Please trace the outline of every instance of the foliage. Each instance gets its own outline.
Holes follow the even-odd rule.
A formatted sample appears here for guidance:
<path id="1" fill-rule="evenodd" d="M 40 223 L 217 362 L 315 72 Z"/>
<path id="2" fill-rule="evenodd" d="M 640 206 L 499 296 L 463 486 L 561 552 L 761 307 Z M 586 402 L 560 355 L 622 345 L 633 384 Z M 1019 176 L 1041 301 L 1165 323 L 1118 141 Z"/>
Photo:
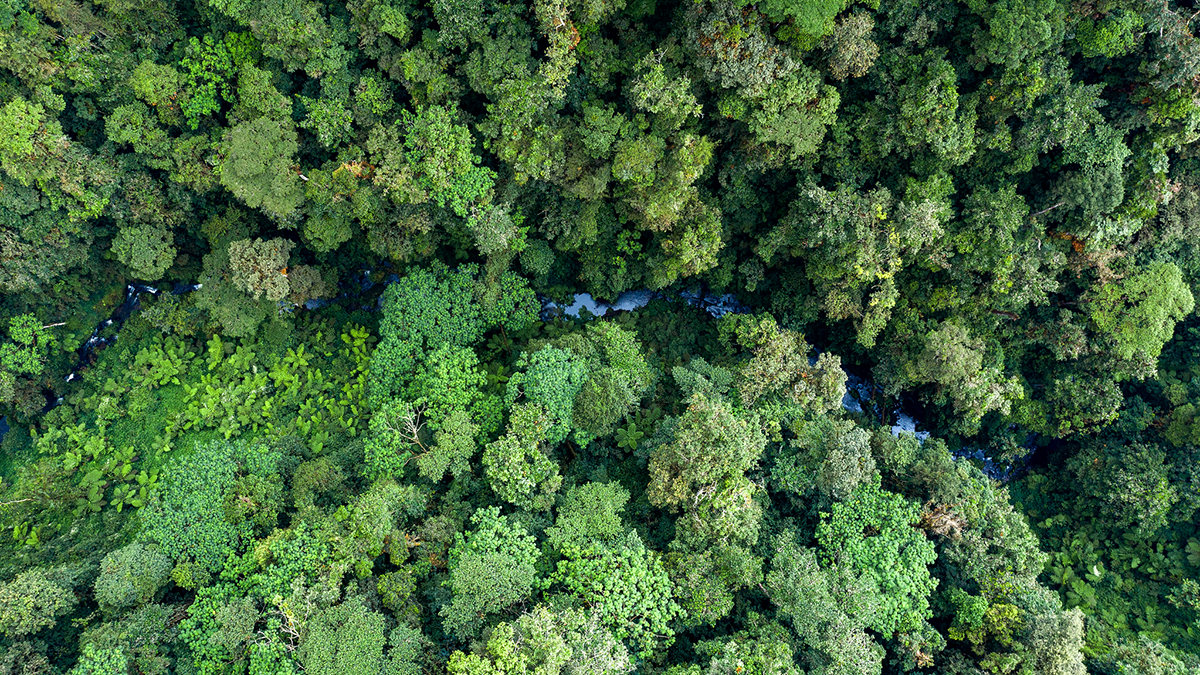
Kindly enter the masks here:
<path id="1" fill-rule="evenodd" d="M 922 621 L 929 618 L 928 597 L 938 583 L 930 576 L 928 566 L 937 558 L 934 547 L 921 532 L 911 526 L 920 519 L 920 508 L 899 496 L 882 490 L 873 482 L 858 487 L 846 501 L 833 504 L 830 513 L 824 514 L 816 534 L 826 565 L 843 567 L 876 585 L 881 593 L 878 614 L 868 626 L 886 636 L 916 630 Z"/>
<path id="2" fill-rule="evenodd" d="M 444 583 L 451 589 L 451 601 L 441 611 L 447 630 L 461 636 L 474 635 L 482 618 L 506 609 L 530 596 L 539 585 L 537 566 L 538 555 L 534 538 L 521 527 L 500 514 L 499 507 L 489 507 L 475 512 L 470 518 L 474 529 L 465 536 L 458 534 L 449 554 L 449 579 Z"/>
<path id="3" fill-rule="evenodd" d="M 293 674 L 338 668 L 409 675 L 459 672 L 630 673 L 979 673 L 1181 672 L 1196 671 L 1200 486 L 1200 214 L 1200 47 L 1195 10 L 1180 2 L 701 0 L 680 5 L 644 0 L 350 0 L 344 5 L 301 0 L 98 0 L 88 3 L 0 0 L 0 529 L 0 587 L 8 594 L 0 673 Z M 585 291 L 608 312 L 566 314 Z"/>
<path id="4" fill-rule="evenodd" d="M 561 584 L 593 609 L 602 623 L 609 628 L 618 639 L 629 639 L 637 654 L 643 657 L 671 644 L 674 632 L 668 624 L 682 612 L 671 596 L 671 583 L 658 555 L 645 547 L 635 532 L 630 532 L 624 539 L 610 546 L 591 544 L 583 548 L 567 546 L 565 560 L 560 561 L 552 580 Z"/>
<path id="5" fill-rule="evenodd" d="M 647 495 L 652 504 L 686 511 L 685 520 L 698 537 L 715 541 L 742 540 L 752 543 L 757 539 L 756 508 L 751 500 L 755 487 L 744 474 L 755 467 L 762 453 L 766 440 L 755 419 L 745 419 L 737 416 L 727 403 L 720 399 L 709 400 L 701 394 L 694 394 L 683 415 L 660 426 L 661 442 L 650 457 L 650 480 Z"/>
<path id="6" fill-rule="evenodd" d="M 152 493 L 145 508 L 143 540 L 157 545 L 163 554 L 176 564 L 171 577 L 179 585 L 192 588 L 203 584 L 208 574 L 218 571 L 228 555 L 235 553 L 252 537 L 253 530 L 249 522 L 231 523 L 226 519 L 224 507 L 225 493 L 236 486 L 239 472 L 243 469 L 266 475 L 278 457 L 271 454 L 265 447 L 217 441 L 197 446 L 192 454 L 175 460 L 174 464 Z"/>
<path id="7" fill-rule="evenodd" d="M 1156 358 L 1163 344 L 1168 340 L 1176 322 L 1191 312 L 1194 306 L 1193 294 L 1184 284 L 1179 269 L 1171 263 L 1160 263 L 1144 270 L 1140 270 L 1118 283 L 1105 285 L 1097 289 L 1089 307 L 1089 316 L 1102 334 L 1110 335 L 1116 344 L 1115 351 L 1121 358 L 1129 359 L 1139 352 L 1152 359 Z"/>
<path id="8" fill-rule="evenodd" d="M 303 201 L 299 175 L 291 169 L 294 155 L 298 148 L 297 137 L 290 121 L 282 122 L 262 117 L 237 125 L 229 133 L 220 175 L 222 184 L 249 207 L 260 208 L 270 215 L 282 218 L 292 213 Z"/>
<path id="9" fill-rule="evenodd" d="M 108 554 L 101 563 L 99 576 L 95 585 L 95 593 L 98 603 L 107 608 L 119 610 L 147 603 L 155 599 L 167 582 L 173 565 L 171 560 L 157 551 L 138 543 L 134 543 Z"/>
<path id="10" fill-rule="evenodd" d="M 70 575 L 61 570 L 36 569 L 24 572 L 0 586 L 0 631 L 10 637 L 22 637 L 54 625 L 57 618 L 72 611 L 78 603 L 70 582 Z"/>
<path id="11" fill-rule="evenodd" d="M 560 497 L 554 526 L 546 531 L 547 540 L 560 551 L 576 548 L 585 548 L 590 544 L 604 545 L 621 537 L 626 531 L 620 515 L 630 497 L 628 491 L 616 483 L 589 483 L 570 488 Z"/>
<path id="12" fill-rule="evenodd" d="M 343 673 L 350 675 L 367 675 L 380 672 L 383 660 L 383 650 L 386 639 L 383 615 L 367 610 L 360 600 L 352 599 L 318 613 L 310 620 L 297 651 L 297 659 L 306 672 L 324 675 Z"/>
<path id="13" fill-rule="evenodd" d="M 627 650 L 596 622 L 595 616 L 574 610 L 554 611 L 540 605 L 511 623 L 501 623 L 492 632 L 482 653 L 465 654 L 459 650 L 451 654 L 447 670 L 453 675 L 485 675 L 519 672 L 537 672 L 549 675 L 594 673 L 617 675 L 629 672 L 634 668 Z"/>
<path id="14" fill-rule="evenodd" d="M 562 482 L 557 463 L 546 454 L 544 445 L 549 425 L 549 417 L 540 405 L 522 403 L 513 408 L 506 434 L 485 446 L 482 460 L 490 486 L 502 499 L 524 509 L 543 511 L 549 509 L 553 503 L 554 496 Z"/>

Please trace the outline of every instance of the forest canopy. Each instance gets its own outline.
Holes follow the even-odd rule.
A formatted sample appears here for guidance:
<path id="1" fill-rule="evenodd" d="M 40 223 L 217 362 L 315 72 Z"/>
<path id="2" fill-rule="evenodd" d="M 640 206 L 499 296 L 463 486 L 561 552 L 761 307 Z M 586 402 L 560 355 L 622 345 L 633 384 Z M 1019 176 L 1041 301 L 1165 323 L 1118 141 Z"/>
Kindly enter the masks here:
<path id="1" fill-rule="evenodd" d="M 627 675 L 1077 675 L 1180 674 L 1200 672 L 1200 316 L 1200 44 L 1194 7 L 1177 0 L 679 0 L 0 0 L 0 675 Z"/>

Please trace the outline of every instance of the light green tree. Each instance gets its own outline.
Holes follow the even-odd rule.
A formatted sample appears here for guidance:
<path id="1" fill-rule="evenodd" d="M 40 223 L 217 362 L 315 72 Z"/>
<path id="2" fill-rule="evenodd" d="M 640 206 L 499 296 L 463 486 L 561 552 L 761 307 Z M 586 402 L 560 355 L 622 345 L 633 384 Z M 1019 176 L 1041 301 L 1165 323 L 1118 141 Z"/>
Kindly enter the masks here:
<path id="1" fill-rule="evenodd" d="M 920 518 L 920 507 L 898 495 L 882 490 L 877 481 L 857 487 L 847 500 L 835 503 L 817 526 L 816 537 L 822 548 L 822 559 L 827 566 L 844 568 L 851 573 L 861 575 L 879 590 L 880 603 L 878 613 L 866 625 L 888 637 L 900 632 L 917 631 L 930 616 L 929 597 L 939 582 L 930 575 L 928 566 L 937 558 L 933 543 L 927 540 L 922 530 L 912 527 Z"/>
<path id="2" fill-rule="evenodd" d="M 18 574 L 14 579 L 0 585 L 0 631 L 11 638 L 17 638 L 37 632 L 54 624 L 57 618 L 72 611 L 79 602 L 70 584 L 66 582 L 68 577 L 54 570 L 34 569 Z"/>
<path id="3" fill-rule="evenodd" d="M 494 491 L 503 499 L 521 508 L 539 511 L 549 510 L 554 503 L 554 496 L 562 482 L 558 464 L 546 454 L 546 440 L 551 421 L 544 408 L 533 403 L 520 403 L 512 408 L 507 430 L 504 435 L 484 448 L 482 460 L 489 483 Z"/>
<path id="4" fill-rule="evenodd" d="M 290 215 L 300 206 L 304 196 L 299 172 L 293 168 L 298 147 L 296 133 L 290 120 L 283 122 L 262 117 L 233 126 L 223 147 L 224 158 L 221 167 L 221 183 L 251 208 L 260 208 L 269 215 L 280 218 Z"/>
<path id="5" fill-rule="evenodd" d="M 1113 283 L 1099 284 L 1088 294 L 1088 313 L 1098 331 L 1115 343 L 1113 351 L 1119 358 L 1132 359 L 1137 353 L 1152 360 L 1157 358 L 1163 346 L 1172 336 L 1176 323 L 1191 313 L 1195 305 L 1194 298 L 1178 267 L 1172 262 L 1158 262 L 1147 267 L 1135 270 L 1125 278 Z"/>
<path id="6" fill-rule="evenodd" d="M 440 612 L 448 631 L 463 638 L 474 635 L 484 619 L 491 615 L 507 609 L 527 598 L 541 585 L 537 569 L 538 552 L 535 538 L 521 527 L 500 514 L 499 507 L 488 507 L 475 512 L 470 519 L 474 529 L 464 535 L 459 533 L 449 555 L 449 578 L 445 583 L 451 591 L 451 600 Z"/>
<path id="7" fill-rule="evenodd" d="M 133 543 L 109 553 L 100 564 L 100 574 L 95 583 L 95 595 L 98 603 L 110 610 L 121 610 L 152 601 L 167 584 L 174 562 L 155 549 L 139 543 Z"/>

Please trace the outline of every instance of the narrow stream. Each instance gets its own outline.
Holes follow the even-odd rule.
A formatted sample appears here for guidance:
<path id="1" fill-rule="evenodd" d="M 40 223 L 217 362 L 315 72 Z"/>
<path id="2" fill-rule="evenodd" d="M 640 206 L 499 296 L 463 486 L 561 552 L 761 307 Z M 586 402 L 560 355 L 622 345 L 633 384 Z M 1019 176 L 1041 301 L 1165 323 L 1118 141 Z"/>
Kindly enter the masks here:
<path id="1" fill-rule="evenodd" d="M 65 379 L 71 383 L 78 375 L 78 371 L 94 362 L 97 352 L 118 340 L 120 327 L 141 307 L 139 297 L 143 293 L 157 295 L 161 289 L 152 286 L 131 284 L 126 287 L 125 298 L 109 317 L 98 325 L 88 339 L 77 351 L 77 362 Z M 657 298 L 670 299 L 657 291 L 638 290 L 622 292 L 612 304 L 597 301 L 590 293 L 580 293 L 573 296 L 571 304 L 563 306 L 541 295 L 542 318 L 547 319 L 559 313 L 578 318 L 586 310 L 588 316 L 601 317 L 611 312 L 632 310 L 645 306 Z M 731 294 L 717 296 L 684 291 L 677 295 L 690 305 L 702 308 L 716 318 L 729 313 L 744 313 L 752 310 Z M 1014 466 L 994 462 L 979 448 L 963 448 L 954 453 L 955 458 L 974 462 L 989 477 L 1005 483 L 1018 473 Z M 873 381 L 849 374 L 847 381 L 847 392 L 842 400 L 843 409 L 853 413 L 864 413 L 862 401 L 871 400 L 876 389 Z M 919 430 L 919 421 L 906 413 L 897 404 L 892 416 L 895 422 L 891 427 L 892 434 L 911 433 L 921 442 L 930 437 L 930 432 Z M 352 289 L 342 292 L 342 298 L 360 294 L 375 285 L 369 278 L 370 270 L 365 270 L 357 280 L 357 294 Z M 178 295 L 200 289 L 199 284 L 177 285 L 170 293 Z M 100 333 L 116 323 L 117 333 L 107 338 L 100 337 Z M 314 310 L 328 303 L 324 301 L 309 301 L 304 307 Z M 7 419 L 0 416 L 0 440 L 8 429 Z M 61 396 L 51 401 L 48 396 L 46 411 L 62 402 Z M 385 285 L 399 280 L 397 274 L 389 274 L 381 283 Z M 363 309 L 378 310 L 382 297 L 372 306 Z"/>

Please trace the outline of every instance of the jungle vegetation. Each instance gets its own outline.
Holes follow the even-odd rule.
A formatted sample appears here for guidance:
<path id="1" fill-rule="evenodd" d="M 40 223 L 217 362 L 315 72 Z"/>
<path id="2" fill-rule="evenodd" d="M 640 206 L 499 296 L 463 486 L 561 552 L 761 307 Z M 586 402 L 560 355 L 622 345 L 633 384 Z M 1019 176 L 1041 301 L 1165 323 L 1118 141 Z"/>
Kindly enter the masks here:
<path id="1" fill-rule="evenodd" d="M 1200 14 L 1184 0 L 308 0 L 0 0 L 0 675 L 894 675 L 1181 675 L 1200 671 L 1200 187 Z M 605 301 L 644 288 L 656 298 L 636 310 L 577 317 L 554 310 L 584 292 Z M 679 297 L 736 297 L 739 309 L 716 316 Z"/>

